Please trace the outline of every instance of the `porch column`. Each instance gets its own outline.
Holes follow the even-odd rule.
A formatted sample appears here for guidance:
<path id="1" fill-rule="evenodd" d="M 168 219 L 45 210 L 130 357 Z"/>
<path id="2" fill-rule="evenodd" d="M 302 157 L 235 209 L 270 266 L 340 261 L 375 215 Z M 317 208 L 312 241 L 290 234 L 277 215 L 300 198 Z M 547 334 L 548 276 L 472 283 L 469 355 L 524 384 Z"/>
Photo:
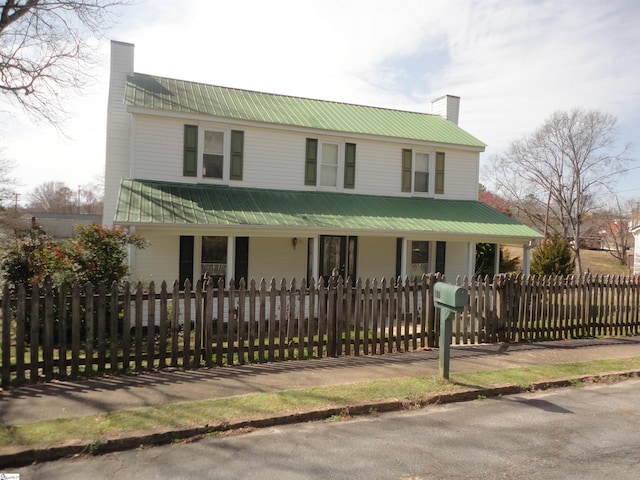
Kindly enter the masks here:
<path id="1" fill-rule="evenodd" d="M 523 274 L 526 276 L 530 275 L 530 252 L 531 246 L 528 244 L 524 244 L 523 247 L 523 259 L 522 266 Z"/>
<path id="2" fill-rule="evenodd" d="M 401 264 L 400 275 L 403 279 L 407 274 L 408 256 L 411 249 L 411 240 L 409 240 L 405 237 L 402 242 L 401 260 Z"/>
<path id="3" fill-rule="evenodd" d="M 467 277 L 472 279 L 475 275 L 475 250 L 476 246 L 475 242 L 468 242 L 467 259 Z M 448 279 L 448 283 L 456 280 L 454 279 Z"/>
<path id="4" fill-rule="evenodd" d="M 229 287 L 231 279 L 235 279 L 235 236 L 227 236 L 227 260 L 225 282 L 225 287 Z"/>
<path id="5" fill-rule="evenodd" d="M 316 236 L 309 239 L 312 240 L 312 278 L 318 281 L 319 275 L 319 253 L 320 245 L 319 236 Z"/>
<path id="6" fill-rule="evenodd" d="M 495 253 L 494 258 L 494 275 L 498 275 L 500 272 L 500 244 L 495 243 L 497 244 L 494 244 Z"/>

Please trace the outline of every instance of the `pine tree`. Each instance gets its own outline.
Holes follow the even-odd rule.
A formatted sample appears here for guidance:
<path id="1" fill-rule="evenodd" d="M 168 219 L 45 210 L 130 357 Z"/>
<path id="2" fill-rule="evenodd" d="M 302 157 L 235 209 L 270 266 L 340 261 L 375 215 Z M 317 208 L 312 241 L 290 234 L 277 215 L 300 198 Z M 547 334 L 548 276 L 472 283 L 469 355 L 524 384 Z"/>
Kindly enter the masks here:
<path id="1" fill-rule="evenodd" d="M 568 275 L 573 273 L 575 268 L 574 258 L 571 248 L 566 239 L 557 235 L 555 235 L 541 244 L 534 252 L 531 265 L 531 273 L 538 275 Z"/>

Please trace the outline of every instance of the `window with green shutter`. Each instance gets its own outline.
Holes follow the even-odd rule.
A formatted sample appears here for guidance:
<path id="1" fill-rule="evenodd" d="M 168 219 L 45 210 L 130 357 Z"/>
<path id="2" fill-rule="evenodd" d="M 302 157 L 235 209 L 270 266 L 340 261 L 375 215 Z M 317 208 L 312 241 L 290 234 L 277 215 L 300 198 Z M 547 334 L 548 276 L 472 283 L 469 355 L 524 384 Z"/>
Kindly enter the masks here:
<path id="1" fill-rule="evenodd" d="M 412 149 L 402 149 L 402 163 L 401 192 L 411 192 L 412 168 Z"/>
<path id="2" fill-rule="evenodd" d="M 348 188 L 352 189 L 355 188 L 355 179 L 356 157 L 356 144 L 346 143 L 345 148 L 344 188 Z"/>
<path id="3" fill-rule="evenodd" d="M 311 185 L 315 186 L 317 183 L 317 162 L 318 144 L 318 140 L 316 139 L 307 138 L 306 143 L 305 168 L 305 185 Z"/>
<path id="4" fill-rule="evenodd" d="M 197 161 L 198 139 L 198 127 L 195 125 L 184 125 L 184 145 L 183 168 L 183 175 L 193 177 L 197 176 L 197 167 L 198 159 Z"/>
<path id="5" fill-rule="evenodd" d="M 435 180 L 435 186 L 434 190 L 436 194 L 444 194 L 445 165 L 445 154 L 442 152 L 436 152 Z"/>
<path id="6" fill-rule="evenodd" d="M 242 180 L 243 174 L 243 160 L 244 138 L 244 131 L 231 130 L 231 149 L 230 172 L 230 180 Z"/>

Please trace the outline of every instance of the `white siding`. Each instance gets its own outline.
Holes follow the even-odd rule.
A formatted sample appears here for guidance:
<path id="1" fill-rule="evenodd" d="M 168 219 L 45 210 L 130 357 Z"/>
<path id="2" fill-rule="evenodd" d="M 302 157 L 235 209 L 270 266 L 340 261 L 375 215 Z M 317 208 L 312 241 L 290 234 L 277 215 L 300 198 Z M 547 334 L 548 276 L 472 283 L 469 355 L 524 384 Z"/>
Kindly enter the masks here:
<path id="1" fill-rule="evenodd" d="M 192 181 L 191 178 L 183 177 L 183 146 L 184 126 L 185 122 L 180 122 L 173 120 L 167 120 L 160 117 L 144 116 L 134 116 L 136 137 L 134 144 L 134 155 L 132 178 L 167 181 Z"/>
<path id="2" fill-rule="evenodd" d="M 478 200 L 479 174 L 479 154 L 457 150 L 450 151 L 438 149 L 438 151 L 445 151 L 445 186 L 443 195 L 437 195 L 437 198 L 451 199 L 474 200 Z"/>
<path id="3" fill-rule="evenodd" d="M 376 278 L 379 279 L 385 278 L 389 279 L 395 277 L 396 269 L 396 238 L 368 237 L 358 237 L 358 244 L 357 276 L 363 280 L 367 278 L 372 279 Z"/>
<path id="4" fill-rule="evenodd" d="M 249 239 L 249 255 L 248 276 L 259 282 L 263 277 L 268 283 L 273 276 L 278 284 L 284 277 L 288 283 L 292 278 L 296 278 L 299 286 L 300 279 L 305 278 L 307 269 L 307 238 L 299 238 L 295 249 L 293 248 L 292 237 L 271 238 L 267 237 L 255 237 Z"/>
<path id="5" fill-rule="evenodd" d="M 454 283 L 457 276 L 462 277 L 469 274 L 467 267 L 468 261 L 468 243 L 464 242 L 447 242 L 446 247 L 445 270 L 445 275 L 448 283 Z"/>
<path id="6" fill-rule="evenodd" d="M 243 180 L 232 185 L 247 187 L 293 190 L 316 190 L 304 185 L 305 154 L 306 138 L 338 138 L 340 142 L 357 143 L 355 189 L 345 189 L 344 193 L 396 196 L 407 196 L 401 192 L 401 150 L 413 146 L 370 139 L 356 139 L 348 137 L 323 136 L 313 132 L 305 133 L 266 128 L 200 122 L 201 127 L 232 129 L 239 129 L 245 132 Z M 198 124 L 194 121 L 135 114 L 135 139 L 133 143 L 134 158 L 132 173 L 132 178 L 171 181 L 196 182 L 195 177 L 182 177 L 183 133 L 185 123 Z M 446 155 L 445 166 L 445 193 L 438 198 L 477 199 L 479 154 L 472 152 L 442 149 L 438 147 L 436 151 L 444 151 Z M 435 151 L 436 147 L 423 147 Z M 338 175 L 343 176 L 343 170 Z"/>
<path id="7" fill-rule="evenodd" d="M 123 101 L 125 84 L 127 75 L 133 73 L 134 61 L 134 45 L 118 42 L 111 42 L 111 67 L 107 116 L 106 149 L 105 178 L 105 190 L 103 220 L 104 225 L 111 225 L 114 218 L 118 193 L 121 179 L 130 177 L 130 115 L 127 111 Z"/>
<path id="8" fill-rule="evenodd" d="M 137 228 L 136 232 L 151 243 L 146 249 L 136 251 L 133 272 L 133 281 L 141 281 L 146 284 L 153 280 L 158 286 L 165 280 L 170 287 L 174 281 L 178 280 L 179 272 L 179 234 L 175 233 L 166 233 L 155 230 L 150 230 L 143 228 Z"/>

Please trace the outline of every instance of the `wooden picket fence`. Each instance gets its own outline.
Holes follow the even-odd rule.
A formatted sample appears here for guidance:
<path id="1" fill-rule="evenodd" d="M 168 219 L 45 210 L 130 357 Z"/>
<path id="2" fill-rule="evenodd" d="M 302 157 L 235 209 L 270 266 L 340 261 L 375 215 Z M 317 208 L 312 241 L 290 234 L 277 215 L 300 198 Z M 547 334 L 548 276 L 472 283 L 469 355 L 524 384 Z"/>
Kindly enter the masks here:
<path id="1" fill-rule="evenodd" d="M 333 277 L 326 286 L 323 280 L 306 282 L 240 282 L 240 288 L 199 281 L 193 288 L 188 282 L 181 292 L 176 281 L 170 289 L 164 281 L 157 292 L 155 284 L 126 286 L 121 292 L 116 285 L 109 288 L 94 285 L 53 288 L 48 278 L 42 287 L 34 286 L 29 292 L 21 287 L 15 293 L 4 287 L 2 300 L 0 373 L 2 387 L 50 379 L 172 368 L 194 368 L 351 355 L 379 355 L 438 346 L 439 312 L 432 299 L 433 285 L 442 279 L 432 275 L 414 279 L 359 280 L 353 285 Z M 471 304 L 453 319 L 453 344 L 530 341 L 611 335 L 637 335 L 639 328 L 639 278 L 618 276 L 530 277 L 505 275 L 488 278 L 457 279 L 457 284 L 469 290 Z"/>

